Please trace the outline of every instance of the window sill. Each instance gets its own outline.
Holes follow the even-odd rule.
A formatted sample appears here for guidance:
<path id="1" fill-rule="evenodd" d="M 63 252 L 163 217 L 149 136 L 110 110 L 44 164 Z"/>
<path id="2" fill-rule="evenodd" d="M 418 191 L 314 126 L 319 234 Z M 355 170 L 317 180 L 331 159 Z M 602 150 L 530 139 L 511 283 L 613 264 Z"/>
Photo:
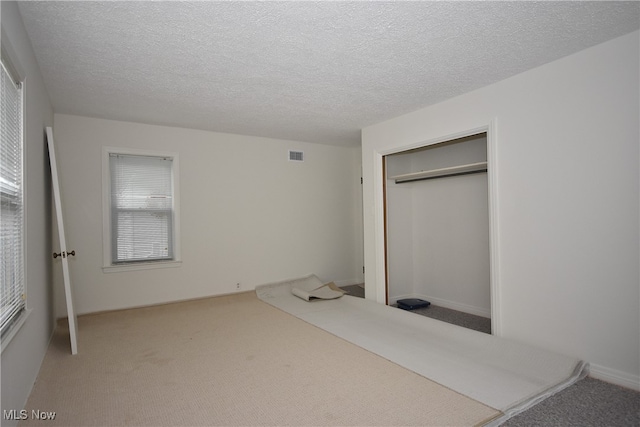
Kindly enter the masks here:
<path id="1" fill-rule="evenodd" d="M 15 322 L 11 327 L 7 334 L 5 338 L 2 339 L 0 353 L 3 353 L 8 346 L 13 337 L 16 335 L 19 330 L 24 324 L 26 320 L 32 311 L 32 309 L 26 309 Z"/>
<path id="2" fill-rule="evenodd" d="M 178 260 L 179 261 L 154 262 L 136 263 L 124 265 L 114 265 L 104 266 L 102 269 L 104 273 L 112 273 L 130 271 L 147 270 L 165 268 L 175 268 L 181 266 L 182 262 Z"/>

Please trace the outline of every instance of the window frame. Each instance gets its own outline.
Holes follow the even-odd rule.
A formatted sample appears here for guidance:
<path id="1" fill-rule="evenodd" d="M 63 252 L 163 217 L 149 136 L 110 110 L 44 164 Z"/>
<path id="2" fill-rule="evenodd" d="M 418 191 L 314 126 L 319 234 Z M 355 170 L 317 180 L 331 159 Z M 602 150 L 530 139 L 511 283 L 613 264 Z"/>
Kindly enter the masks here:
<path id="1" fill-rule="evenodd" d="M 4 68 L 13 81 L 20 85 L 20 92 L 21 127 L 20 131 L 21 169 L 21 194 L 22 216 L 21 220 L 22 228 L 21 232 L 22 234 L 21 245 L 22 291 L 24 303 L 23 307 L 15 313 L 7 324 L 7 328 L 0 337 L 0 353 L 4 352 L 8 345 L 24 324 L 32 310 L 29 306 L 28 296 L 28 272 L 26 267 L 27 261 L 27 199 L 26 176 L 27 167 L 26 144 L 26 124 L 27 116 L 26 112 L 27 86 L 27 80 L 26 75 L 20 66 L 20 63 L 15 60 L 16 56 L 8 39 L 4 31 L 2 31 L 2 44 L 0 57 Z"/>
<path id="2" fill-rule="evenodd" d="M 180 213 L 179 156 L 177 152 L 172 152 L 107 146 L 103 146 L 102 153 L 102 173 L 103 255 L 103 272 L 106 273 L 176 267 L 181 266 L 180 233 Z M 173 260 L 159 260 L 122 262 L 114 263 L 112 257 L 113 252 L 111 234 L 112 225 L 111 208 L 111 183 L 110 158 L 112 154 L 139 156 L 164 157 L 172 159 L 173 203 L 173 222 L 172 226 Z"/>

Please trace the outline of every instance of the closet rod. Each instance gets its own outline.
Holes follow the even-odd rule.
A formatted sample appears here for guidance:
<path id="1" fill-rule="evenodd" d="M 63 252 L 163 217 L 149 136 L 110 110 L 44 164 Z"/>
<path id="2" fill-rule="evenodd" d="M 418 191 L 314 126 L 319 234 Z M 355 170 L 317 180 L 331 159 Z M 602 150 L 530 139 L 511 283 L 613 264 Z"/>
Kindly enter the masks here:
<path id="1" fill-rule="evenodd" d="M 395 180 L 396 184 L 422 180 L 433 179 L 454 176 L 478 173 L 487 172 L 487 161 L 481 162 L 431 170 L 417 172 L 393 176 L 389 178 Z"/>

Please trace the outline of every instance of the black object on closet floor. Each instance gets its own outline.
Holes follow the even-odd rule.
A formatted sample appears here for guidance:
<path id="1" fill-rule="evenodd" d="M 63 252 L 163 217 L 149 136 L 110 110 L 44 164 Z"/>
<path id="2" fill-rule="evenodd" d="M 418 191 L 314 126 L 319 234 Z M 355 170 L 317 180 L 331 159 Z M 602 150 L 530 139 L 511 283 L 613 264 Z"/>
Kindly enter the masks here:
<path id="1" fill-rule="evenodd" d="M 408 299 L 402 299 L 397 301 L 397 307 L 406 310 L 411 310 L 428 307 L 430 304 L 430 302 L 425 300 L 419 299 L 412 298 Z"/>

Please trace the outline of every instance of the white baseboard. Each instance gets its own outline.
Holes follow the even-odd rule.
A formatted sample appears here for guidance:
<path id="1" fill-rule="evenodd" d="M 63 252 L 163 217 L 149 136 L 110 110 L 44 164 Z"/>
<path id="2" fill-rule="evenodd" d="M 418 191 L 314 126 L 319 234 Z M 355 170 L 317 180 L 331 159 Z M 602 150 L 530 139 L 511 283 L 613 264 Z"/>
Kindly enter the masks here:
<path id="1" fill-rule="evenodd" d="M 391 297 L 390 295 L 390 304 L 395 304 L 398 300 L 408 298 L 419 298 L 428 301 L 434 305 L 454 310 L 487 318 L 491 318 L 491 313 L 490 309 L 481 308 L 453 301 L 443 299 L 426 295 L 413 294 L 411 295 L 406 295 Z"/>
<path id="2" fill-rule="evenodd" d="M 589 376 L 593 378 L 617 385 L 634 390 L 640 391 L 640 376 L 630 374 L 620 371 L 591 363 Z"/>

